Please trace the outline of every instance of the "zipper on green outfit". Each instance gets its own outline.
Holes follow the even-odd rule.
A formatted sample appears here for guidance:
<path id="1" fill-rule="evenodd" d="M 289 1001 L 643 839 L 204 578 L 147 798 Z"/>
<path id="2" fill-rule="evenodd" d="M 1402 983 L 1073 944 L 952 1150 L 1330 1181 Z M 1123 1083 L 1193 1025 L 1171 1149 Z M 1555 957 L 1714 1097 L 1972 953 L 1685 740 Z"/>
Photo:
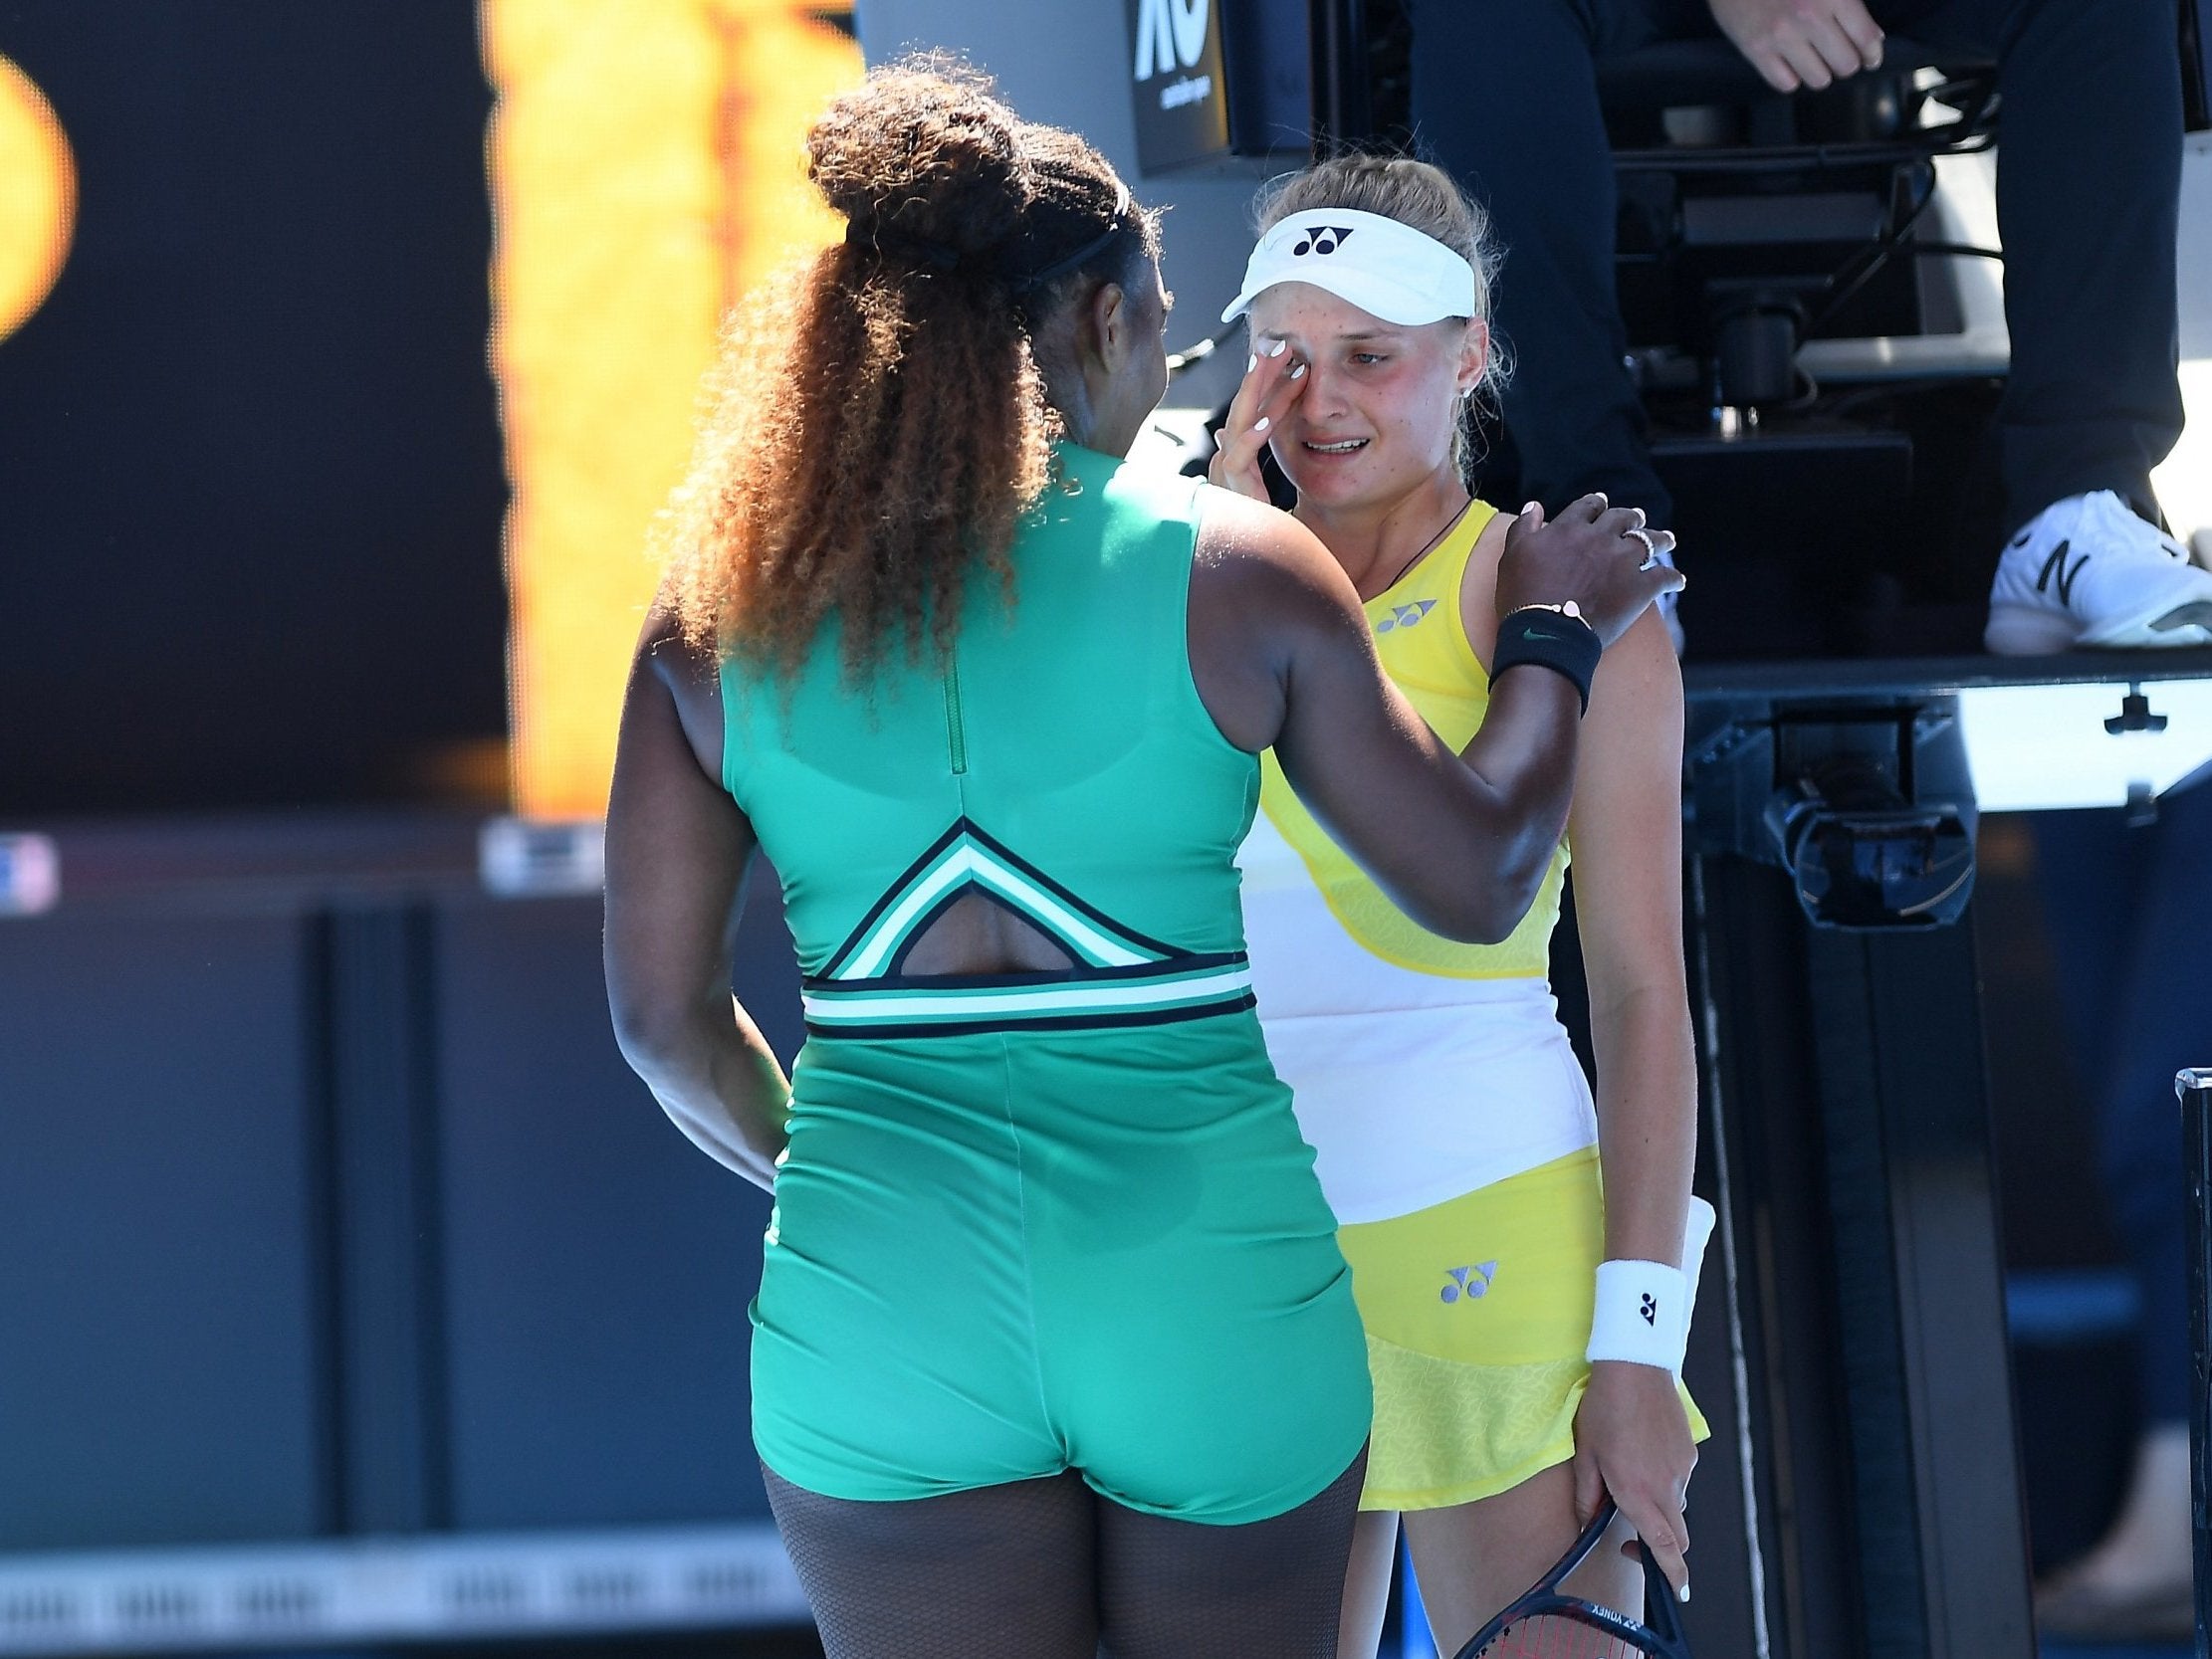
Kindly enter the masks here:
<path id="1" fill-rule="evenodd" d="M 949 661 L 943 678 L 948 733 L 948 745 L 951 768 L 955 775 L 965 774 L 967 767 L 967 750 L 957 659 Z"/>

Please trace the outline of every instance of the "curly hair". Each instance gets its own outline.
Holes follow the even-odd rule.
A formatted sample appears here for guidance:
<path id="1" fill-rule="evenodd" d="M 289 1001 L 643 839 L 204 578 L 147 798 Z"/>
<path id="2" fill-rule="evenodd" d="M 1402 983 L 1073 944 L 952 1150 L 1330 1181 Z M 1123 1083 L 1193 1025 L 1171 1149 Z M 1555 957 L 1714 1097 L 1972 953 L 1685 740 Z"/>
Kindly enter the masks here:
<path id="1" fill-rule="evenodd" d="M 688 639 L 787 676 L 801 664 L 826 618 L 838 618 L 847 681 L 866 680 L 897 641 L 916 659 L 926 643 L 951 647 L 966 582 L 981 568 L 1013 589 L 1008 551 L 1017 526 L 1050 482 L 1052 443 L 1062 432 L 1033 343 L 1040 325 L 1101 281 L 1129 282 L 1158 251 L 1156 221 L 1136 208 L 1106 159 L 1073 134 L 1020 119 L 964 64 L 932 54 L 881 67 L 819 118 L 807 137 L 808 177 L 847 223 L 845 239 L 741 303 L 728 325 L 694 462 L 660 523 L 671 566 L 666 591 Z"/>

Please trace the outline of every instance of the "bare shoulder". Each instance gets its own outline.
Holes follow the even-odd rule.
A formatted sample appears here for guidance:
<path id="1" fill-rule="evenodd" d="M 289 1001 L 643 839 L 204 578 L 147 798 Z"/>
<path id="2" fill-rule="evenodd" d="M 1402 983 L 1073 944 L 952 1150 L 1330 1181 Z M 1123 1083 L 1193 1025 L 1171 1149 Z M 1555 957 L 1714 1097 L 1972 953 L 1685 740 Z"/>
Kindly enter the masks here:
<path id="1" fill-rule="evenodd" d="M 1591 689 L 1581 766 L 1582 788 L 1609 789 L 1611 780 L 1641 779 L 1669 798 L 1677 787 L 1684 732 L 1684 703 L 1680 669 L 1662 619 L 1653 610 L 1640 617 L 1603 653 Z"/>
<path id="2" fill-rule="evenodd" d="M 649 609 L 636 648 L 632 695 L 637 695 L 647 677 L 662 686 L 675 707 L 689 746 L 708 775 L 720 777 L 723 731 L 719 657 L 712 649 L 689 638 L 674 606 L 662 595 Z"/>
<path id="3" fill-rule="evenodd" d="M 1592 689 L 1592 707 L 1596 713 L 1601 696 L 1607 700 L 1607 714 L 1635 712 L 1640 724 L 1680 726 L 1683 687 L 1680 668 L 1664 623 L 1656 606 L 1647 610 L 1604 652 Z"/>
<path id="4" fill-rule="evenodd" d="M 1287 618 L 1301 613 L 1315 617 L 1331 616 L 1356 601 L 1348 577 L 1312 532 L 1286 513 L 1229 491 L 1208 486 L 1199 493 L 1200 519 L 1193 593 L 1204 587 L 1234 596 L 1241 603 L 1265 602 L 1267 610 Z"/>
<path id="5" fill-rule="evenodd" d="M 1355 661 L 1371 650 L 1350 581 L 1314 536 L 1287 515 L 1227 491 L 1210 487 L 1199 493 L 1200 521 L 1188 602 L 1190 660 L 1198 690 L 1219 732 L 1235 746 L 1254 753 L 1275 743 L 1292 712 L 1291 687 L 1321 683 L 1331 668 Z"/>
<path id="6" fill-rule="evenodd" d="M 1581 744 L 1571 821 L 1584 942 L 1594 996 L 1607 996 L 1630 983 L 1659 983 L 1674 996 L 1681 968 L 1679 930 L 1683 709 L 1680 672 L 1663 621 L 1653 610 L 1638 618 L 1603 654 L 1594 682 Z"/>
<path id="7" fill-rule="evenodd" d="M 1495 589 L 1498 569 L 1513 517 L 1501 510 L 1494 512 L 1477 536 L 1463 571 L 1460 593 L 1461 620 L 1469 643 L 1486 669 L 1495 648 L 1498 619 L 1495 606 Z"/>

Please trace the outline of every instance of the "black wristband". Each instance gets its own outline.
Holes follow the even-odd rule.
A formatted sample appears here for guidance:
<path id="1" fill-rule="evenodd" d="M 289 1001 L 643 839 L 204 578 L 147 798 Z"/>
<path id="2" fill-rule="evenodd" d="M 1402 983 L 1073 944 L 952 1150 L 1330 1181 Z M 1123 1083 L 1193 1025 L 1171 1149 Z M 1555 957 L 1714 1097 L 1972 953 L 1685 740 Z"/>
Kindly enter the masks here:
<path id="1" fill-rule="evenodd" d="M 1491 672 L 1492 683 L 1508 668 L 1524 664 L 1543 666 L 1568 678 L 1576 686 L 1583 712 L 1587 714 L 1591 685 L 1604 647 L 1597 633 L 1583 618 L 1541 605 L 1518 608 L 1500 619 Z"/>

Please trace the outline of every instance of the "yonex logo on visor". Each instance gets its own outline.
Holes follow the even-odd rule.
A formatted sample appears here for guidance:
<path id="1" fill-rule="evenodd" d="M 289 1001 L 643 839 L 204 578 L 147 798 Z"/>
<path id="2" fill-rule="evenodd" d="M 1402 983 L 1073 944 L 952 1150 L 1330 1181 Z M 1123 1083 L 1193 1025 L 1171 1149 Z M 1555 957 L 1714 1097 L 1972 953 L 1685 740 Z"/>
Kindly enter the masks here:
<path id="1" fill-rule="evenodd" d="M 1408 326 L 1478 315 L 1476 273 L 1467 260 L 1446 245 L 1398 220 L 1350 208 L 1330 207 L 1292 213 L 1264 233 L 1250 256 L 1239 295 L 1222 313 L 1222 321 L 1234 320 L 1264 291 L 1281 283 L 1305 283 L 1333 294 L 1386 322 Z"/>

